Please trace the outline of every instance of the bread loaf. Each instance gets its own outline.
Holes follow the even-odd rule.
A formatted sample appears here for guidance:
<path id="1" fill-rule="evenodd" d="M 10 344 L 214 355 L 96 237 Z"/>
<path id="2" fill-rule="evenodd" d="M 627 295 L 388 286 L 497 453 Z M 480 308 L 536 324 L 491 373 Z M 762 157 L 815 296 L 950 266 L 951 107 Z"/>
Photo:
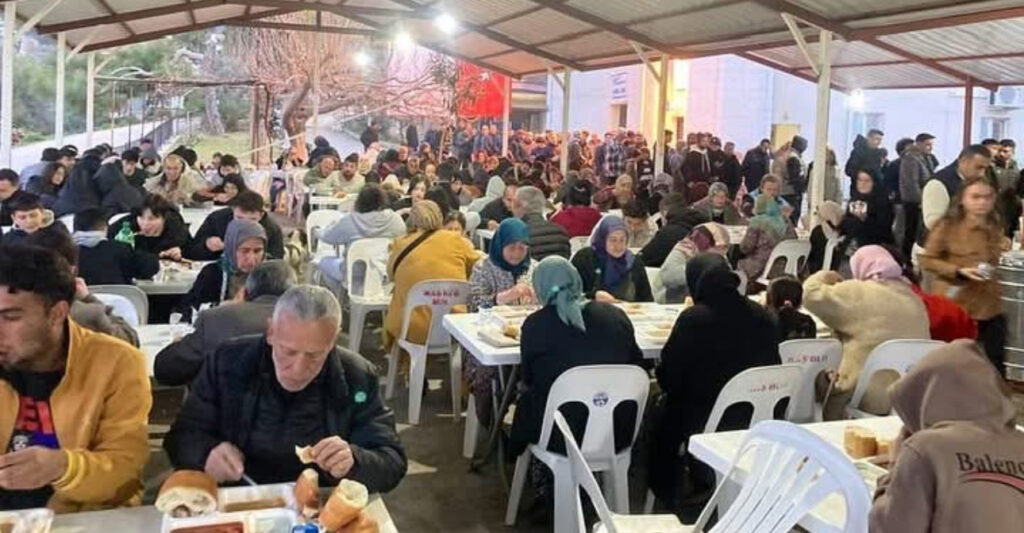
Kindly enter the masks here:
<path id="1" fill-rule="evenodd" d="M 317 472 L 312 469 L 305 469 L 297 479 L 294 490 L 294 494 L 298 513 L 303 517 L 308 520 L 315 518 L 320 512 L 319 489 L 319 477 Z"/>
<path id="2" fill-rule="evenodd" d="M 844 436 L 844 449 L 848 455 L 854 459 L 859 459 L 876 455 L 877 451 L 877 442 L 873 433 L 865 428 L 857 426 L 850 426 L 845 429 Z"/>
<path id="3" fill-rule="evenodd" d="M 188 517 L 209 515 L 217 512 L 218 500 L 218 491 L 216 481 L 204 472 L 193 470 L 181 470 L 172 474 L 161 486 L 155 505 L 158 510 L 174 517 Z"/>
<path id="4" fill-rule="evenodd" d="M 341 531 L 343 527 L 357 519 L 362 511 L 366 507 L 369 498 L 367 488 L 360 483 L 350 480 L 342 480 L 332 493 L 320 513 L 319 522 L 327 531 L 332 533 Z"/>

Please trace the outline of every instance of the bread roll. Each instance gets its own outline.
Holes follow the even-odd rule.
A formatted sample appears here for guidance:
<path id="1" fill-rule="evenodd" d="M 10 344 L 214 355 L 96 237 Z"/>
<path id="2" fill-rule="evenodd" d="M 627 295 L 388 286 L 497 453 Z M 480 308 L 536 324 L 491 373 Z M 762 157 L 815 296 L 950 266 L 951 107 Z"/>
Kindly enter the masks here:
<path id="1" fill-rule="evenodd" d="M 295 446 L 295 452 L 297 456 L 302 464 L 311 464 L 315 462 L 312 452 L 312 446 L 307 446 L 303 447 Z"/>
<path id="2" fill-rule="evenodd" d="M 876 455 L 877 449 L 877 443 L 874 434 L 870 431 L 862 427 L 856 426 L 850 426 L 845 429 L 844 434 L 844 451 L 854 459 L 859 459 Z"/>
<path id="3" fill-rule="evenodd" d="M 181 470 L 172 474 L 161 486 L 155 505 L 158 510 L 174 517 L 188 517 L 209 515 L 217 512 L 218 502 L 217 497 L 218 493 L 216 481 L 204 472 L 193 470 Z"/>
<path id="4" fill-rule="evenodd" d="M 312 520 L 320 513 L 319 488 L 319 477 L 317 472 L 312 469 L 305 469 L 297 479 L 294 490 L 294 494 L 298 513 L 307 520 Z"/>
<path id="5" fill-rule="evenodd" d="M 510 325 L 506 325 L 503 329 L 503 334 L 508 337 L 515 339 L 518 339 L 520 335 L 520 329 L 518 326 Z"/>
<path id="6" fill-rule="evenodd" d="M 379 528 L 377 522 L 371 518 L 364 512 L 360 512 L 357 518 L 349 523 L 341 529 L 339 533 L 379 533 Z"/>
<path id="7" fill-rule="evenodd" d="M 877 448 L 876 452 L 878 456 L 890 457 L 892 453 L 893 440 L 889 439 L 877 439 Z"/>
<path id="8" fill-rule="evenodd" d="M 357 518 L 368 503 L 368 492 L 366 487 L 360 483 L 350 480 L 342 480 L 332 493 L 320 513 L 319 522 L 328 532 L 337 532 Z"/>

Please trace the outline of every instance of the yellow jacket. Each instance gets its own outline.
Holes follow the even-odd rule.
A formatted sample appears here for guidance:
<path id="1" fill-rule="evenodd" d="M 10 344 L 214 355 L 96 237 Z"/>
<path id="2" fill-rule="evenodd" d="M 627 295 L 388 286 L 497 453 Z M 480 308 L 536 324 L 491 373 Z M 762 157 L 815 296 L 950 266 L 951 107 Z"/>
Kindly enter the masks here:
<path id="1" fill-rule="evenodd" d="M 58 441 L 68 460 L 67 472 L 53 483 L 54 493 L 47 506 L 57 512 L 73 512 L 140 504 L 143 489 L 142 472 L 148 458 L 147 422 L 152 400 L 144 353 L 111 336 L 90 331 L 68 320 L 69 348 L 65 374 L 50 397 L 51 411 Z M 18 395 L 8 382 L 0 380 L 0 441 L 5 446 L 10 440 L 19 404 Z"/>

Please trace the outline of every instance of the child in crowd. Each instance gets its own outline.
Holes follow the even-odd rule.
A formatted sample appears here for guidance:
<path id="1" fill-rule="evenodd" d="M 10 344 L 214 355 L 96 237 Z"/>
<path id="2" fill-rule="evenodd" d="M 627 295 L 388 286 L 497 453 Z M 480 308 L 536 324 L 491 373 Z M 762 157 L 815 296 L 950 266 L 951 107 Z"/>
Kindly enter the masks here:
<path id="1" fill-rule="evenodd" d="M 796 339 L 814 339 L 817 335 L 816 325 L 813 319 L 807 314 L 800 312 L 803 296 L 803 286 L 797 278 L 788 275 L 776 278 L 769 285 L 766 298 L 766 308 L 776 316 L 779 342 Z"/>
<path id="2" fill-rule="evenodd" d="M 455 210 L 449 212 L 444 219 L 443 229 L 455 232 L 461 235 L 465 235 L 467 223 L 465 215 L 461 211 Z"/>
<path id="3" fill-rule="evenodd" d="M 160 270 L 159 258 L 154 254 L 136 250 L 133 243 L 127 243 L 108 239 L 108 213 L 102 208 L 93 208 L 82 211 L 75 215 L 73 239 L 78 249 L 78 272 L 88 285 L 112 284 L 119 285 L 133 284 L 135 279 L 150 279 Z"/>
<path id="4" fill-rule="evenodd" d="M 12 244 L 22 240 L 48 224 L 47 220 L 48 216 L 41 199 L 38 195 L 32 193 L 24 192 L 7 203 L 11 213 L 13 224 L 11 230 L 3 236 L 2 243 L 7 244 Z M 52 212 L 49 217 L 52 223 Z"/>

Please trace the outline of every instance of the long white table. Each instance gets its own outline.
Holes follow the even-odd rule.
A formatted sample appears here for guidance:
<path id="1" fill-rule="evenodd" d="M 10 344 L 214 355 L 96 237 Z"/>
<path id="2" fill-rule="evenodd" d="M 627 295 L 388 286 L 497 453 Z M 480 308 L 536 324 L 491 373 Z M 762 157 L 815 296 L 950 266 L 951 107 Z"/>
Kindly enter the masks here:
<path id="1" fill-rule="evenodd" d="M 149 295 L 183 295 L 188 293 L 194 284 L 199 272 L 209 262 L 193 262 L 191 269 L 183 269 L 167 261 L 161 261 L 161 269 L 151 280 L 136 280 L 136 286 Z"/>
<path id="2" fill-rule="evenodd" d="M 191 327 L 186 324 L 181 324 L 177 326 L 173 326 L 168 324 L 152 324 L 148 325 L 140 326 L 136 329 L 140 343 L 140 349 L 146 356 L 149 375 L 152 377 L 154 372 L 154 363 L 156 355 L 163 349 L 174 341 L 175 327 L 179 328 L 180 335 L 183 336 L 192 331 Z"/>
<path id="3" fill-rule="evenodd" d="M 696 458 L 707 464 L 720 475 L 724 475 L 728 470 L 735 456 L 747 435 L 747 430 L 694 435 L 689 440 L 688 451 Z M 846 427 L 853 425 L 871 430 L 878 438 L 895 439 L 902 426 L 902 421 L 896 416 L 807 424 L 802 426 L 842 451 L 844 431 Z M 845 507 L 841 497 L 833 494 L 816 507 L 800 524 L 803 528 L 812 533 L 824 532 L 833 533 L 841 533 L 845 520 Z M 737 475 L 742 479 L 749 471 L 753 454 L 748 453 L 746 459 L 739 462 Z M 863 489 L 870 492 L 873 488 L 866 484 Z"/>
<path id="4" fill-rule="evenodd" d="M 50 533 L 96 533 L 107 532 L 130 533 L 157 533 L 161 531 L 163 515 L 152 506 L 125 508 L 101 511 L 56 515 Z M 378 523 L 380 533 L 397 533 L 397 529 L 382 499 L 375 495 L 371 499 L 364 511 Z"/>
<path id="5" fill-rule="evenodd" d="M 189 227 L 190 233 L 194 236 L 199 228 L 208 216 L 215 211 L 220 209 L 224 209 L 224 207 L 195 207 L 193 208 L 181 208 L 180 213 L 185 222 Z"/>

